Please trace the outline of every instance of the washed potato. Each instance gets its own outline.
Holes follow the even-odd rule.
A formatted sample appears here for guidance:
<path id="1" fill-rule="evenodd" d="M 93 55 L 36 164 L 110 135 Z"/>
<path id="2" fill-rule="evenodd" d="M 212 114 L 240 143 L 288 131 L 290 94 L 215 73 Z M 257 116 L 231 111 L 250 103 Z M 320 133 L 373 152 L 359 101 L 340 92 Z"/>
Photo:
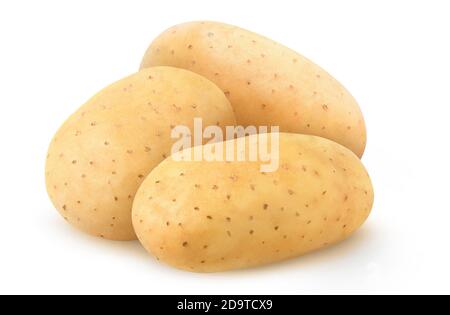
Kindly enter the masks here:
<path id="1" fill-rule="evenodd" d="M 134 196 L 139 186 L 149 172 L 160 162 L 170 155 L 172 143 L 171 134 L 172 127 L 176 125 L 184 125 L 192 127 L 195 117 L 203 118 L 204 124 L 224 126 L 234 124 L 235 120 L 233 112 L 228 100 L 220 89 L 208 80 L 189 71 L 167 67 L 159 67 L 144 70 L 109 86 L 91 99 L 66 121 L 56 134 L 50 146 L 46 166 L 46 182 L 48 192 L 55 206 L 67 221 L 89 234 L 115 240 L 131 240 L 136 238 L 131 219 L 131 209 Z"/>
<path id="2" fill-rule="evenodd" d="M 246 126 L 253 125 L 259 126 L 272 125 L 280 125 L 281 131 L 315 135 L 327 138 L 344 145 L 361 157 L 364 151 L 366 142 L 366 128 L 360 108 L 350 93 L 334 78 L 318 66 L 301 55 L 269 39 L 234 26 L 212 22 L 194 22 L 176 26 L 163 33 L 151 44 L 142 61 L 142 68 L 165 65 L 188 69 L 204 76 L 214 82 L 225 92 L 234 108 L 238 123 Z"/>
<path id="3" fill-rule="evenodd" d="M 347 238 L 364 223 L 372 208 L 374 196 L 370 178 L 357 156 L 345 147 L 326 139 L 314 136 L 281 133 L 279 141 L 279 168 L 275 172 L 261 173 L 261 162 L 195 162 L 174 160 L 174 156 L 167 159 L 152 171 L 137 193 L 133 207 L 133 223 L 138 237 L 146 249 L 160 260 L 181 269 L 198 272 L 215 272 L 261 265 L 283 260 L 323 248 Z M 223 145 L 231 144 L 239 152 L 238 140 L 232 140 Z M 250 146 L 256 136 L 246 137 L 246 148 Z M 203 147 L 205 151 L 212 151 L 211 144 Z M 182 152 L 192 155 L 192 150 Z"/>

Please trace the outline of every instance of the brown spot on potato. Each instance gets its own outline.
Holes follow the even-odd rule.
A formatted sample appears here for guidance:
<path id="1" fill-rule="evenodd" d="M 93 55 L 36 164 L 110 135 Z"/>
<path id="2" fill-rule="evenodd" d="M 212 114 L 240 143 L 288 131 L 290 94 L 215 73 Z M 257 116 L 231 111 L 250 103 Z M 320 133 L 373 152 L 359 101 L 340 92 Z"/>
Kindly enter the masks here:
<path id="1" fill-rule="evenodd" d="M 239 177 L 235 175 L 233 175 L 228 178 L 231 179 L 233 181 L 238 181 Z"/>

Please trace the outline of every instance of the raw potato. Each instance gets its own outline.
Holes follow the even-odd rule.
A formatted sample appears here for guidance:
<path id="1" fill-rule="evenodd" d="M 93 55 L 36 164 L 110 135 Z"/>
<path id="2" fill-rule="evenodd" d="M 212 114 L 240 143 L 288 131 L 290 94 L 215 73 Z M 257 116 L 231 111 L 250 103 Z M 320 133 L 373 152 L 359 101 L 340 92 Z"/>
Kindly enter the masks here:
<path id="1" fill-rule="evenodd" d="M 165 65 L 188 69 L 204 76 L 214 82 L 225 92 L 234 108 L 238 124 L 247 125 L 279 125 L 280 131 L 315 135 L 327 138 L 346 146 L 361 158 L 366 144 L 366 130 L 364 120 L 358 104 L 348 91 L 329 74 L 306 58 L 283 46 L 257 34 L 229 25 L 212 22 L 194 22 L 176 26 L 163 33 L 151 44 L 142 62 L 141 68 Z"/>
<path id="2" fill-rule="evenodd" d="M 170 157 L 152 171 L 137 193 L 133 207 L 133 223 L 138 237 L 146 249 L 159 259 L 178 268 L 198 272 L 215 272 L 261 265 L 298 256 L 327 246 L 345 239 L 363 224 L 372 209 L 374 195 L 370 179 L 364 167 L 354 153 L 340 145 L 320 137 L 292 134 L 280 134 L 280 168 L 274 173 L 260 173 L 260 162 L 176 162 Z"/>
<path id="3" fill-rule="evenodd" d="M 139 186 L 150 171 L 170 154 L 172 144 L 171 133 L 172 126 L 182 124 L 192 128 L 194 117 L 202 117 L 205 124 L 233 125 L 235 121 L 234 114 L 228 100 L 220 89 L 208 80 L 194 73 L 185 70 L 166 67 L 159 67 L 141 71 L 108 87 L 95 96 L 70 117 L 56 134 L 50 146 L 46 166 L 46 182 L 48 192 L 55 206 L 68 222 L 90 234 L 114 240 L 131 240 L 137 238 L 132 226 L 131 215 L 132 201 Z"/>

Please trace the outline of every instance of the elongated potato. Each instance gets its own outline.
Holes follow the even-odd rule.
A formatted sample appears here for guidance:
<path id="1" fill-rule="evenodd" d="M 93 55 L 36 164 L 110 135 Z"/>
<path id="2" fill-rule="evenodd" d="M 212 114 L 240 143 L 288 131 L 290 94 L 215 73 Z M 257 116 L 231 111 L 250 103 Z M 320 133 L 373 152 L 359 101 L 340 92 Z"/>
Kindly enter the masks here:
<path id="1" fill-rule="evenodd" d="M 234 124 L 235 120 L 233 112 L 228 100 L 220 89 L 208 80 L 194 73 L 185 70 L 166 67 L 159 67 L 141 71 L 108 87 L 92 98 L 67 120 L 55 136 L 50 146 L 46 166 L 46 180 L 48 192 L 55 206 L 68 222 L 90 234 L 114 240 L 131 240 L 136 238 L 132 225 L 131 216 L 132 201 L 137 190 L 147 174 L 160 162 L 170 155 L 172 143 L 171 132 L 172 127 L 180 124 L 192 127 L 195 117 L 202 117 L 205 124 L 225 126 Z"/>
<path id="2" fill-rule="evenodd" d="M 346 146 L 361 158 L 364 152 L 366 141 L 366 130 L 364 120 L 358 104 L 348 91 L 329 74 L 309 60 L 295 52 L 266 38 L 234 26 L 212 22 L 194 22 L 176 26 L 163 33 L 152 43 L 144 57 L 141 68 L 165 65 L 188 69 L 204 76 L 214 82 L 225 92 L 234 108 L 238 123 L 244 125 L 279 125 L 281 131 L 315 135 L 327 138 Z"/>
<path id="3" fill-rule="evenodd" d="M 152 171 L 137 193 L 133 207 L 133 223 L 138 237 L 146 249 L 159 259 L 178 268 L 199 272 L 213 272 L 261 265 L 301 255 L 327 246 L 349 237 L 367 218 L 372 208 L 374 195 L 370 179 L 364 167 L 354 153 L 340 145 L 320 137 L 281 133 L 280 138 L 280 169 L 271 173 L 260 173 L 260 162 L 179 162 L 170 157 Z"/>

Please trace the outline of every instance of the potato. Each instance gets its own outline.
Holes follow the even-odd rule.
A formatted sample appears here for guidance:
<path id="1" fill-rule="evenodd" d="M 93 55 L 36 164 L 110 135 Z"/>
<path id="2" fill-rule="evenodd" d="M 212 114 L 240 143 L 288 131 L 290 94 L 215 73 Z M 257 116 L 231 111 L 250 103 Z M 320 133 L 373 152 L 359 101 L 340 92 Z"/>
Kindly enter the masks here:
<path id="1" fill-rule="evenodd" d="M 55 136 L 50 146 L 46 166 L 46 181 L 48 193 L 55 206 L 67 221 L 87 233 L 113 240 L 131 240 L 137 238 L 132 226 L 131 211 L 133 198 L 139 186 L 149 172 L 170 154 L 172 144 L 171 133 L 173 125 L 184 125 L 192 127 L 195 117 L 202 117 L 205 124 L 231 125 L 235 123 L 234 114 L 228 100 L 220 89 L 205 78 L 185 70 L 166 67 L 158 67 L 141 71 L 108 87 L 92 98 L 67 120 Z"/>
<path id="2" fill-rule="evenodd" d="M 156 66 L 173 66 L 190 70 L 200 74 L 214 82 L 225 92 L 235 110 L 237 122 L 245 126 L 253 125 L 260 126 L 272 125 L 281 127 L 280 131 L 321 136 L 330 139 L 347 147 L 361 158 L 366 144 L 366 128 L 360 108 L 350 93 L 335 79 L 314 63 L 290 49 L 261 36 L 234 26 L 212 22 L 194 22 L 176 26 L 163 33 L 150 46 L 143 59 L 141 68 Z"/>
<path id="3" fill-rule="evenodd" d="M 362 225 L 371 211 L 374 196 L 370 178 L 357 156 L 345 147 L 326 139 L 314 136 L 281 133 L 279 143 L 279 169 L 271 173 L 260 173 L 261 162 L 203 162 L 175 161 L 173 156 L 167 159 L 152 171 L 137 193 L 133 207 L 133 223 L 139 239 L 147 250 L 164 262 L 181 269 L 198 272 L 215 272 L 261 265 L 283 260 L 323 248 L 347 238 Z M 204 149 L 211 149 L 209 143 Z"/>

